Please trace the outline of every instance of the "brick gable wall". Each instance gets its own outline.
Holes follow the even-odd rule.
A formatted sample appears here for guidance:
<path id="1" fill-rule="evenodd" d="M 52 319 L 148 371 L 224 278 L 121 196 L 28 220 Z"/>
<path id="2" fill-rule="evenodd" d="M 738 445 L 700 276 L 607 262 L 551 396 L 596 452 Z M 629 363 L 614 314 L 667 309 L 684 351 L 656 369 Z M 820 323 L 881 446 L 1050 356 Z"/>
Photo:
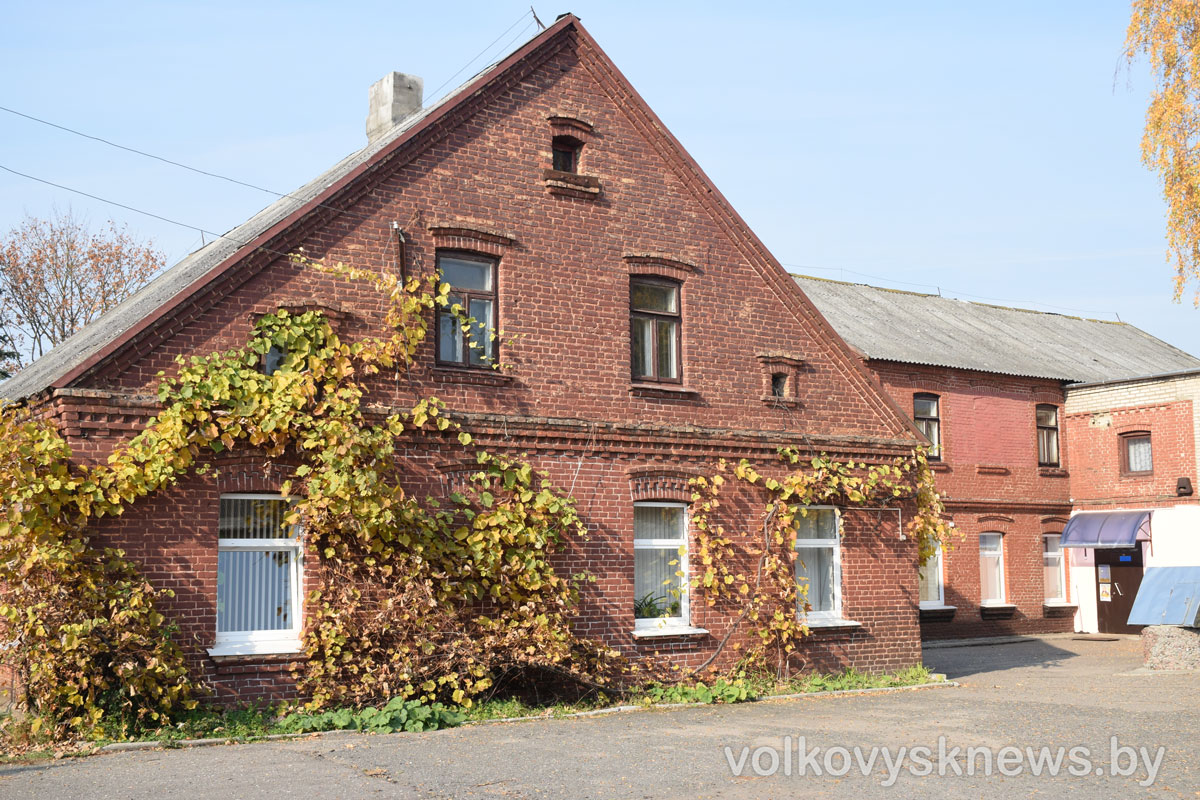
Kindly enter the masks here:
<path id="1" fill-rule="evenodd" d="M 267 251 L 254 252 L 52 399 L 49 405 L 82 461 L 98 461 L 143 426 L 156 409 L 151 394 L 159 371 L 172 371 L 175 358 L 242 345 L 256 315 L 284 306 L 335 309 L 339 334 L 348 339 L 380 332 L 381 305 L 373 290 L 292 265 L 277 254 L 301 248 L 308 257 L 379 269 L 399 269 L 395 221 L 407 236 L 405 270 L 430 271 L 438 248 L 464 248 L 498 257 L 499 324 L 509 337 L 500 355 L 512 368 L 498 373 L 435 368 L 432 342 L 426 343 L 411 374 L 377 380 L 370 400 L 399 406 L 431 393 L 445 400 L 486 448 L 528 455 L 576 498 L 591 536 L 563 553 L 564 570 L 593 572 L 579 610 L 578 629 L 634 656 L 663 651 L 685 666 L 706 659 L 729 623 L 728 612 L 693 603 L 693 624 L 710 630 L 706 637 L 633 639 L 632 503 L 636 499 L 679 499 L 686 474 L 711 473 L 718 458 L 750 458 L 768 469 L 780 444 L 793 444 L 872 463 L 907 451 L 913 435 L 875 383 L 687 159 L 662 132 L 590 39 L 567 30 L 329 201 L 352 213 L 319 210 L 280 234 Z M 226 701 L 287 696 L 292 690 L 288 658 L 206 656 L 215 634 L 216 524 L 221 492 L 272 489 L 286 468 L 243 452 L 208 475 L 192 476 L 97 530 L 103 541 L 125 547 L 155 583 L 176 591 L 168 610 L 197 669 Z M 919 661 L 914 542 L 900 536 L 899 518 L 890 513 L 847 513 L 843 560 L 844 612 L 860 627 L 815 635 L 797 655 L 798 666 L 892 670 Z M 684 392 L 634 387 L 629 372 L 629 279 L 640 270 L 681 279 Z M 591 125 L 579 169 L 600 182 L 599 196 L 582 196 L 547 184 L 553 115 L 583 116 Z M 405 451 L 411 490 L 436 494 L 454 479 L 457 451 L 412 441 Z M 790 372 L 788 397 L 765 400 L 774 368 Z M 753 527 L 762 499 L 737 501 L 745 525 Z"/>

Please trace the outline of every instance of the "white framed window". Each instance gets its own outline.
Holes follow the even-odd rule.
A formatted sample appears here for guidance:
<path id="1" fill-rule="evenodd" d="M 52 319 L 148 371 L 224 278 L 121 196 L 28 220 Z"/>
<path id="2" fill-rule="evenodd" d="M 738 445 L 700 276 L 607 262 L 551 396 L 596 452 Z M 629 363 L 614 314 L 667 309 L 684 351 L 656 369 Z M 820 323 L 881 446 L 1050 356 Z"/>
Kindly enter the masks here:
<path id="1" fill-rule="evenodd" d="M 979 542 L 981 586 L 981 605 L 998 605 L 1005 604 L 1003 542 L 1003 534 L 994 532 L 980 534 Z"/>
<path id="2" fill-rule="evenodd" d="M 795 548 L 797 553 L 795 572 L 798 588 L 807 585 L 807 613 L 802 598 L 798 598 L 798 611 L 810 625 L 828 624 L 842 620 L 840 522 L 839 510 L 833 507 L 808 507 L 805 515 L 797 517 L 794 524 L 796 532 Z"/>
<path id="3" fill-rule="evenodd" d="M 682 503 L 660 502 L 637 502 L 634 507 L 634 604 L 635 630 L 649 630 L 676 627 L 686 628 L 689 624 L 688 592 L 687 533 L 688 523 L 687 506 Z"/>
<path id="4" fill-rule="evenodd" d="M 1043 577 L 1045 601 L 1050 602 L 1066 602 L 1064 561 L 1061 545 L 1061 534 L 1044 534 L 1043 539 Z"/>
<path id="5" fill-rule="evenodd" d="M 935 552 L 919 570 L 919 606 L 925 608 L 939 608 L 944 606 L 944 582 L 943 551 L 939 542 Z"/>
<path id="6" fill-rule="evenodd" d="M 276 494 L 223 494 L 220 499 L 218 534 L 217 595 L 217 627 L 215 647 L 208 652 L 213 655 L 298 652 L 300 648 L 302 597 L 302 559 L 301 532 L 298 525 L 288 525 L 285 519 L 290 509 L 290 502 Z"/>
<path id="7" fill-rule="evenodd" d="M 929 440 L 931 444 L 927 455 L 930 460 L 940 460 L 941 456 L 940 423 L 940 399 L 938 395 L 929 393 L 916 393 L 914 397 L 914 420 L 918 428 Z"/>

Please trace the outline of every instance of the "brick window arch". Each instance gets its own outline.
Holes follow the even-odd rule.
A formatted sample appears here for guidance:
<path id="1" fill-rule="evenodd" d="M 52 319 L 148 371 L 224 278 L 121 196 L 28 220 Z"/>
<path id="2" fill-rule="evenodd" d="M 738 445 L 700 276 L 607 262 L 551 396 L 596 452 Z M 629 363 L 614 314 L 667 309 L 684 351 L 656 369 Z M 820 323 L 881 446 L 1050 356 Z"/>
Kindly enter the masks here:
<path id="1" fill-rule="evenodd" d="M 689 482 L 696 475 L 687 471 L 668 467 L 636 467 L 629 470 L 632 497 L 635 502 L 648 501 L 666 501 L 690 503 L 692 499 L 692 489 Z"/>

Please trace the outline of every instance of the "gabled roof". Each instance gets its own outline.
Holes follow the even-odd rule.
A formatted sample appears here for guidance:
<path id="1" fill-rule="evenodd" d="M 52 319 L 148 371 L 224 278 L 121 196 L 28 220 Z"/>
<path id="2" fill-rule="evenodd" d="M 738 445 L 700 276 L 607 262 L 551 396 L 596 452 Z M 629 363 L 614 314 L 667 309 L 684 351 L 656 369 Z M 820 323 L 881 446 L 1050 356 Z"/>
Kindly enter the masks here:
<path id="1" fill-rule="evenodd" d="M 251 261 L 251 257 L 262 250 L 272 255 L 289 247 L 287 237 L 321 214 L 336 214 L 342 203 L 353 204 L 353 193 L 381 170 L 399 162 L 423 141 L 442 137 L 457 124 L 454 114 L 471 110 L 471 102 L 516 73 L 521 64 L 536 65 L 536 58 L 567 37 L 575 37 L 577 48 L 598 59 L 599 72 L 594 77 L 661 154 L 671 153 L 679 178 L 699 204 L 711 210 L 718 227 L 800 324 L 811 327 L 815 337 L 829 344 L 828 355 L 845 382 L 846 390 L 856 393 L 894 441 L 919 438 L 919 431 L 798 287 L 718 189 L 571 13 L 566 14 L 498 63 L 486 69 L 434 105 L 401 122 L 397 127 L 290 195 L 280 199 L 218 241 L 188 256 L 131 298 L 98 319 L 0 387 L 0 398 L 16 401 L 56 389 L 84 384 L 89 375 L 116 355 L 138 345 L 140 337 L 172 334 L 171 321 L 222 281 L 262 267 L 268 260 Z"/>
<path id="2" fill-rule="evenodd" d="M 965 369 L 1020 376 L 1056 379 L 1071 382 L 1105 381 L 1200 368 L 1200 360 L 1128 324 L 970 302 L 938 296 L 804 276 L 793 276 L 797 284 L 849 344 L 869 359 Z"/>
<path id="3" fill-rule="evenodd" d="M 187 256 L 130 297 L 64 341 L 0 386 L 0 399 L 21 400 L 49 388 L 64 386 L 136 333 L 144 325 L 169 312 L 179 302 L 214 279 L 221 269 L 265 244 L 300 213 L 310 210 L 340 190 L 345 184 L 467 96 L 482 88 L 490 76 L 511 64 L 576 20 L 568 15 L 534 37 L 508 57 L 489 66 L 430 106 L 424 107 L 363 148 L 351 154 L 308 183 L 276 201 L 213 242 Z"/>

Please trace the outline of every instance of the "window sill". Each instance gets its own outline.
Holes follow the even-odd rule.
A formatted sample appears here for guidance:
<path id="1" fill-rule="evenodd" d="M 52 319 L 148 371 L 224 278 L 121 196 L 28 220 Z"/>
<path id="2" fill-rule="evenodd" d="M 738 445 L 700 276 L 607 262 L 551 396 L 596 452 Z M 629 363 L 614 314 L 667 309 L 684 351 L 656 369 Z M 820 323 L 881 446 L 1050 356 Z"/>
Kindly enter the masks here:
<path id="1" fill-rule="evenodd" d="M 862 628 L 861 623 L 847 619 L 839 618 L 837 619 L 807 620 L 803 623 L 812 631 L 824 631 L 853 630 Z"/>
<path id="2" fill-rule="evenodd" d="M 220 643 L 207 650 L 208 655 L 215 658 L 220 657 L 252 656 L 259 655 L 282 655 L 299 654 L 303 649 L 300 639 L 265 642 Z"/>
<path id="3" fill-rule="evenodd" d="M 940 604 L 923 604 L 919 606 L 919 619 L 923 622 L 947 622 L 953 619 L 957 610 L 956 606 Z"/>
<path id="4" fill-rule="evenodd" d="M 1015 604 L 1003 603 L 989 603 L 980 605 L 980 612 L 981 618 L 988 619 L 999 619 L 1010 618 L 1015 615 L 1016 609 Z"/>
<path id="5" fill-rule="evenodd" d="M 761 400 L 764 404 L 769 406 L 790 407 L 796 407 L 800 405 L 800 399 L 792 397 L 763 396 Z"/>
<path id="6" fill-rule="evenodd" d="M 462 384 L 493 385 L 506 385 L 513 382 L 514 378 L 512 374 L 489 368 L 479 367 L 458 367 L 446 365 L 436 365 L 433 370 L 433 377 Z"/>
<path id="7" fill-rule="evenodd" d="M 680 625 L 665 625 L 661 627 L 638 629 L 632 630 L 632 635 L 635 639 L 669 637 L 694 636 L 701 636 L 708 635 L 709 631 L 702 628 Z"/>
<path id="8" fill-rule="evenodd" d="M 931 470 L 935 472 L 946 472 L 950 471 L 950 467 L 946 462 L 939 460 L 928 460 L 928 465 Z"/>
<path id="9" fill-rule="evenodd" d="M 1059 467 L 1039 466 L 1038 471 L 1038 476 L 1049 477 L 1069 477 L 1069 473 L 1065 468 Z"/>
<path id="10" fill-rule="evenodd" d="M 1044 614 L 1059 615 L 1073 614 L 1078 608 L 1078 604 L 1064 601 L 1045 601 L 1043 605 Z"/>
<path id="11" fill-rule="evenodd" d="M 599 196 L 601 192 L 601 185 L 598 177 L 576 173 L 547 169 L 543 173 L 543 179 L 548 192 L 552 194 L 574 197 L 582 199 L 593 199 Z"/>
<path id="12" fill-rule="evenodd" d="M 698 398 L 701 393 L 697 390 L 680 384 L 660 383 L 635 383 L 630 385 L 630 393 L 636 396 L 665 397 L 684 399 Z"/>

